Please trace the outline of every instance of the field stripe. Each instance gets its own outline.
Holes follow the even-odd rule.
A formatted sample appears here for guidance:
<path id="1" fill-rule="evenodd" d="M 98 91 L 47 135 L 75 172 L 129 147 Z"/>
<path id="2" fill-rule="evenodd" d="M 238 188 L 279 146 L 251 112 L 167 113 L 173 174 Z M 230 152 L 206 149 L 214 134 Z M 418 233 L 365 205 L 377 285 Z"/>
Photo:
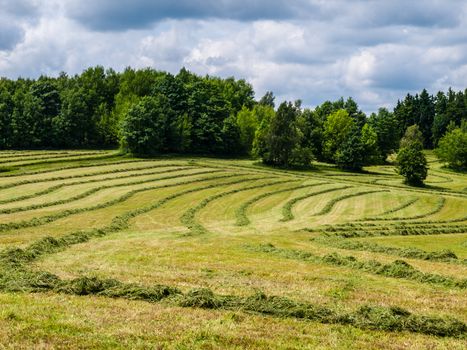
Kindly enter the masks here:
<path id="1" fill-rule="evenodd" d="M 448 250 L 444 250 L 432 252 L 425 251 L 421 249 L 413 247 L 400 248 L 382 245 L 372 242 L 363 242 L 358 240 L 348 239 L 331 239 L 326 237 L 312 238 L 312 242 L 335 248 L 347 250 L 379 253 L 406 258 L 415 259 L 426 261 L 458 264 L 467 265 L 467 259 L 459 259 L 456 254 Z"/>
<path id="2" fill-rule="evenodd" d="M 230 174 L 225 176 L 217 177 L 205 178 L 189 181 L 168 185 L 153 186 L 132 190 L 117 198 L 101 204 L 82 208 L 70 209 L 50 215 L 22 221 L 0 224 L 0 232 L 16 230 L 24 228 L 35 227 L 47 224 L 72 215 L 85 212 L 106 208 L 119 203 L 123 202 L 137 194 L 145 191 L 149 191 L 157 189 L 178 186 L 182 185 L 202 182 L 215 179 L 245 175 L 246 174 Z M 214 170 L 210 172 L 221 172 L 218 170 Z"/>
<path id="3" fill-rule="evenodd" d="M 257 202 L 263 199 L 277 194 L 294 191 L 300 189 L 308 188 L 324 184 L 326 183 L 316 183 L 318 184 L 302 185 L 298 186 L 269 192 L 258 195 L 243 203 L 241 205 L 236 211 L 236 219 L 237 217 L 236 224 L 238 226 L 245 226 L 250 224 L 251 222 L 247 216 L 247 212 L 250 207 Z"/>
<path id="4" fill-rule="evenodd" d="M 419 219 L 431 216 L 438 213 L 439 212 L 444 208 L 446 202 L 446 198 L 442 197 L 440 197 L 437 201 L 436 206 L 433 210 L 427 213 L 421 214 L 416 215 L 408 217 L 402 217 L 380 218 L 377 217 L 373 218 L 365 218 L 358 221 L 384 221 L 386 220 L 391 221 L 395 221 L 414 220 Z"/>
<path id="5" fill-rule="evenodd" d="M 329 201 L 321 211 L 315 214 L 314 215 L 314 216 L 318 216 L 328 214 L 333 208 L 337 203 L 347 199 L 365 195 L 375 193 L 389 192 L 389 190 L 371 190 L 367 191 L 363 191 L 349 194 L 340 196 Z"/>
<path id="6" fill-rule="evenodd" d="M 195 234 L 208 233 L 204 226 L 197 222 L 195 218 L 196 213 L 205 207 L 211 202 L 225 196 L 241 192 L 280 184 L 289 183 L 291 180 L 281 180 L 279 181 L 271 182 L 264 184 L 255 185 L 249 186 L 242 188 L 224 192 L 219 193 L 211 196 L 203 200 L 196 206 L 188 210 L 181 216 L 180 221 L 190 230 L 191 234 Z M 265 179 L 269 179 L 272 177 L 266 177 L 262 178 L 257 179 L 259 180 Z"/>
<path id="7" fill-rule="evenodd" d="M 451 277 L 437 274 L 427 273 L 418 270 L 406 262 L 401 260 L 396 260 L 388 264 L 384 264 L 374 260 L 363 261 L 359 260 L 352 256 L 343 256 L 337 253 L 333 253 L 323 256 L 319 256 L 306 251 L 291 249 L 278 248 L 269 244 L 249 248 L 252 250 L 276 255 L 283 258 L 314 263 L 322 263 L 334 266 L 349 268 L 367 273 L 384 276 L 385 277 L 409 280 L 432 285 L 438 285 L 450 288 L 467 289 L 467 279 L 458 279 Z"/>
<path id="8" fill-rule="evenodd" d="M 48 207 L 56 205 L 60 205 L 83 199 L 102 190 L 114 188 L 125 187 L 135 185 L 170 179 L 173 179 L 181 177 L 186 177 L 210 173 L 217 172 L 222 172 L 219 170 L 206 170 L 195 173 L 172 175 L 162 177 L 158 177 L 136 181 L 112 185 L 105 185 L 93 188 L 79 194 L 73 197 L 66 199 L 49 202 L 38 204 L 33 204 L 28 206 L 11 208 L 4 209 L 0 209 L 0 214 L 8 214 Z M 178 168 L 159 172 L 155 172 L 152 174 L 164 174 L 186 170 L 188 168 Z M 67 184 L 58 186 L 62 187 L 68 187 L 72 184 Z M 77 183 L 73 183 L 73 185 L 87 183 L 89 182 L 79 182 Z"/>
<path id="9" fill-rule="evenodd" d="M 150 165 L 142 167 L 122 169 L 118 169 L 106 170 L 97 172 L 74 175 L 65 176 L 51 177 L 43 179 L 35 179 L 19 181 L 7 184 L 0 185 L 0 190 L 12 188 L 23 185 L 49 182 L 60 181 L 90 177 L 103 175 L 123 173 L 134 171 L 163 168 L 177 166 L 194 167 L 189 164 L 169 163 L 165 163 L 161 164 Z M 125 175 L 119 178 L 125 178 L 133 176 L 143 176 L 138 174 L 131 174 L 129 175 Z M 116 176 L 111 178 L 103 179 L 103 181 L 110 179 L 117 178 Z M 101 181 L 100 179 L 95 181 Z"/>
<path id="10" fill-rule="evenodd" d="M 286 222 L 294 219 L 294 216 L 292 211 L 294 206 L 299 202 L 303 200 L 311 198 L 311 197 L 340 190 L 349 189 L 347 188 L 352 188 L 352 186 L 343 186 L 341 187 L 328 189 L 300 196 L 292 199 L 285 203 L 282 209 L 282 213 L 283 217 L 280 221 Z"/>

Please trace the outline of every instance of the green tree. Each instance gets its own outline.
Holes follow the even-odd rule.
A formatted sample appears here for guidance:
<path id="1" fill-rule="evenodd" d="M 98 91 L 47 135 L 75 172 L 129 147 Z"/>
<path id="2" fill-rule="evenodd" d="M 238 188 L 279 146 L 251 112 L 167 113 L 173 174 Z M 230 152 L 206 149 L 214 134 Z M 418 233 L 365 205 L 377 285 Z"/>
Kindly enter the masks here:
<path id="1" fill-rule="evenodd" d="M 406 131 L 400 142 L 400 148 L 406 148 L 413 144 L 417 144 L 415 145 L 420 148 L 423 149 L 423 136 L 418 125 L 412 125 L 406 129 Z"/>
<path id="2" fill-rule="evenodd" d="M 324 123 L 324 139 L 323 150 L 324 156 L 327 161 L 335 162 L 337 158 L 337 152 L 339 148 L 345 141 L 355 125 L 354 119 L 351 118 L 346 110 L 341 109 L 329 115 Z"/>
<path id="3" fill-rule="evenodd" d="M 432 129 L 435 113 L 435 104 L 433 96 L 429 95 L 426 89 L 423 89 L 419 96 L 418 107 L 418 111 L 419 115 L 418 118 L 417 123 L 420 127 L 420 130 L 423 136 L 424 142 L 424 147 L 430 150 L 433 146 L 432 141 Z"/>
<path id="4" fill-rule="evenodd" d="M 0 80 L 0 149 L 6 149 L 11 147 L 12 143 L 12 115 L 14 106 L 11 94 L 7 85 L 11 85 L 5 80 Z"/>
<path id="5" fill-rule="evenodd" d="M 289 166 L 289 159 L 292 153 L 294 146 L 298 144 L 299 136 L 296 124 L 297 117 L 299 113 L 299 108 L 290 102 L 283 102 L 279 107 L 275 116 L 271 121 L 270 130 L 268 137 L 269 158 L 268 163 L 286 167 Z"/>
<path id="6" fill-rule="evenodd" d="M 162 95 L 157 95 L 153 96 L 144 96 L 139 103 L 130 108 L 125 117 L 122 124 L 122 129 L 124 144 L 130 152 L 140 155 L 153 155 L 165 151 L 167 145 L 168 123 L 173 113 L 171 109 L 167 98 Z"/>
<path id="7" fill-rule="evenodd" d="M 377 134 L 377 145 L 380 152 L 381 156 L 380 160 L 384 162 L 388 155 L 396 151 L 398 147 L 399 142 L 398 131 L 397 123 L 394 117 L 393 113 L 389 112 L 386 108 L 380 108 L 377 114 L 373 113 L 370 117 L 368 122 L 369 124 Z"/>
<path id="8" fill-rule="evenodd" d="M 222 142 L 223 148 L 222 153 L 225 155 L 231 155 L 235 156 L 244 153 L 242 148 L 240 135 L 241 137 L 240 129 L 235 118 L 232 116 L 224 120 L 222 131 Z"/>
<path id="9" fill-rule="evenodd" d="M 455 128 L 452 123 L 453 128 L 448 128 L 449 131 L 440 139 L 438 147 L 435 152 L 441 161 L 448 163 L 449 167 L 460 170 L 464 170 L 467 169 L 467 121 L 464 121 L 460 127 Z"/>
<path id="10" fill-rule="evenodd" d="M 267 91 L 264 96 L 260 99 L 259 104 L 265 106 L 273 108 L 275 107 L 275 97 L 272 91 Z"/>
<path id="11" fill-rule="evenodd" d="M 90 114 L 89 107 L 86 103 L 86 92 L 81 89 L 68 89 L 62 93 L 62 105 L 60 113 L 57 117 L 53 119 L 53 127 L 56 143 L 59 147 L 85 147 L 89 145 L 90 137 L 90 133 L 94 134 L 95 125 Z"/>
<path id="12" fill-rule="evenodd" d="M 256 134 L 255 145 L 255 153 L 262 157 L 264 163 L 285 167 L 296 166 L 309 166 L 312 158 L 311 150 L 301 146 L 301 140 L 303 135 L 298 127 L 297 122 L 301 112 L 300 107 L 300 101 L 294 103 L 288 102 L 282 102 L 277 111 L 266 126 L 266 119 L 263 120 Z"/>
<path id="13" fill-rule="evenodd" d="M 242 149 L 245 154 L 251 154 L 254 139 L 256 131 L 259 125 L 259 121 L 255 112 L 251 110 L 244 106 L 241 111 L 237 115 L 237 124 L 239 128 L 240 134 L 240 140 Z"/>
<path id="14" fill-rule="evenodd" d="M 423 152 L 423 138 L 420 131 L 415 124 L 407 129 L 405 134 L 401 142 L 401 147 L 398 153 L 397 158 L 398 167 L 397 170 L 399 174 L 405 177 L 405 182 L 410 185 L 415 186 L 419 186 L 423 185 L 423 181 L 426 179 L 428 172 L 427 160 Z"/>
<path id="15" fill-rule="evenodd" d="M 432 142 L 435 147 L 437 146 L 439 140 L 444 134 L 449 123 L 449 118 L 447 114 L 447 106 L 448 100 L 444 92 L 439 91 L 435 98 L 435 116 L 433 121 L 432 130 Z"/>
<path id="16" fill-rule="evenodd" d="M 318 113 L 309 109 L 305 109 L 301 114 L 298 120 L 298 126 L 301 131 L 303 136 L 301 144 L 302 148 L 309 149 L 315 157 L 319 160 L 323 160 L 323 135 L 324 131 L 323 126 L 324 122 L 321 118 Z"/>
<path id="17" fill-rule="evenodd" d="M 352 131 L 349 133 L 344 141 L 339 147 L 336 153 L 336 163 L 341 169 L 356 171 L 360 171 L 365 164 L 365 159 L 366 155 L 365 150 L 365 146 L 362 140 L 362 136 L 360 130 L 355 126 Z"/>
<path id="18" fill-rule="evenodd" d="M 380 151 L 378 147 L 378 137 L 376 132 L 370 124 L 366 123 L 361 130 L 361 134 L 360 141 L 363 146 L 364 150 L 364 158 L 363 165 L 377 164 L 380 159 Z"/>

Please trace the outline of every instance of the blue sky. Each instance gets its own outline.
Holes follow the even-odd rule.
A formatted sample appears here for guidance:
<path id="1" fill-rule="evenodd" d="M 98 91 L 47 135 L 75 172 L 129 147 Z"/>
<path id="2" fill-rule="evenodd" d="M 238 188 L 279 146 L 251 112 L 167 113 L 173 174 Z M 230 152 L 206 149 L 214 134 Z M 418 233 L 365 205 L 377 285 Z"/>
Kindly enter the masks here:
<path id="1" fill-rule="evenodd" d="M 148 66 L 175 73 L 183 66 L 197 73 L 244 78 L 252 83 L 259 98 L 267 89 L 275 92 L 278 101 L 301 98 L 305 106 L 314 106 L 328 99 L 353 96 L 365 112 L 375 111 L 379 106 L 392 106 L 408 92 L 416 92 L 426 87 L 432 93 L 452 87 L 458 90 L 467 88 L 467 2 L 462 0 L 353 0 L 205 0 L 201 1 L 177 0 L 0 0 L 0 76 L 13 77 L 36 77 L 42 74 L 55 75 L 62 71 L 74 74 L 89 66 L 100 65 L 120 70 L 128 66 L 139 68 Z"/>

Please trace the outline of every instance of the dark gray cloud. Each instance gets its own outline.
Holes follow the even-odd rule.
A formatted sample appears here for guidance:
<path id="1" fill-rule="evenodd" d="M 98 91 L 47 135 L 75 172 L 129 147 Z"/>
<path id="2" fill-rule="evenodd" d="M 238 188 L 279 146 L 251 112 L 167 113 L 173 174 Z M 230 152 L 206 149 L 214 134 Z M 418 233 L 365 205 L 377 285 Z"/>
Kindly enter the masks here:
<path id="1" fill-rule="evenodd" d="M 5 0 L 0 0 L 0 50 L 10 50 L 19 42 L 23 39 L 24 34 L 24 30 L 23 26 L 28 23 L 34 22 L 37 18 L 39 14 L 37 5 L 34 1 L 24 0 L 11 1 Z"/>
<path id="2" fill-rule="evenodd" d="M 93 30 L 122 30 L 144 28 L 156 22 L 169 19 L 227 19 L 245 21 L 252 21 L 262 19 L 268 19 L 283 20 L 297 17 L 310 12 L 315 8 L 310 1 L 302 0 L 293 0 L 289 1 L 279 0 L 259 0 L 249 1 L 227 0 L 204 0 L 200 1 L 186 0 L 123 0 L 119 1 L 109 0 L 82 0 L 78 1 L 72 1 L 65 7 L 67 15 Z"/>
<path id="3" fill-rule="evenodd" d="M 423 27 L 427 28 L 432 27 L 454 27 L 458 25 L 463 14 L 459 10 L 459 6 L 462 6 L 462 0 L 445 1 L 435 0 L 412 1 L 410 0 L 393 0 L 389 1 L 381 0 L 365 0 L 356 2 L 352 1 L 347 2 L 346 9 L 353 15 L 346 18 L 353 18 L 355 26 L 369 28 L 392 26 L 408 26 Z"/>
<path id="4" fill-rule="evenodd" d="M 99 64 L 121 70 L 130 65 L 137 68 L 150 66 L 175 73 L 183 66 L 201 75 L 207 74 L 245 78 L 252 83 L 259 97 L 270 89 L 276 93 L 278 100 L 301 98 L 305 105 L 314 105 L 329 99 L 353 96 L 367 112 L 375 111 L 380 106 L 391 106 L 408 92 L 414 93 L 425 87 L 433 92 L 451 86 L 455 89 L 465 89 L 467 79 L 467 3 L 463 0 L 352 0 L 206 0 L 202 1 L 184 0 L 0 0 L 0 75 L 15 78 L 19 76 L 36 77 L 41 74 L 78 73 L 87 67 Z"/>
<path id="5" fill-rule="evenodd" d="M 23 35 L 23 31 L 20 27 L 13 25 L 9 25 L 8 23 L 2 22 L 0 25 L 0 50 L 10 50 L 22 39 Z"/>

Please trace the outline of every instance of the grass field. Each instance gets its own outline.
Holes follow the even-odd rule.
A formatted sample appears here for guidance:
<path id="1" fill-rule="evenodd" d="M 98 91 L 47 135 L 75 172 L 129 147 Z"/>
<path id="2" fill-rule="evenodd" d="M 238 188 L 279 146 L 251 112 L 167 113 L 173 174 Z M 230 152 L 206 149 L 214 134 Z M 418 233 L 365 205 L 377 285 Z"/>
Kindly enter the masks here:
<path id="1" fill-rule="evenodd" d="M 115 151 L 0 151 L 0 348 L 215 349 L 465 349 L 467 336 L 467 175 L 445 170 L 430 154 L 430 174 L 423 189 L 406 187 L 390 166 L 368 167 L 363 174 L 341 172 L 325 164 L 309 171 L 285 171 L 265 167 L 250 160 L 220 160 L 205 158 L 162 157 L 155 159 L 130 158 Z"/>

